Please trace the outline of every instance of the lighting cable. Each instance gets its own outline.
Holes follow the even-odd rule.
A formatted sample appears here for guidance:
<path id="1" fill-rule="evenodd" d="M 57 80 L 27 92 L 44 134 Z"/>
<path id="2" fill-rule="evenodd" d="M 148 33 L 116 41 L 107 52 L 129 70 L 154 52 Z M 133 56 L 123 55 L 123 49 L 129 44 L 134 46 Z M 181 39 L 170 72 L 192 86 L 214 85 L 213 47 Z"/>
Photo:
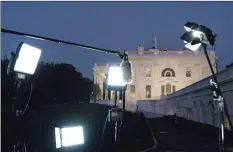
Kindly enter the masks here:
<path id="1" fill-rule="evenodd" d="M 31 89 L 30 93 L 27 104 L 24 109 L 22 113 L 21 112 L 22 117 L 25 113 L 30 103 L 33 90 L 33 85 L 31 81 Z"/>

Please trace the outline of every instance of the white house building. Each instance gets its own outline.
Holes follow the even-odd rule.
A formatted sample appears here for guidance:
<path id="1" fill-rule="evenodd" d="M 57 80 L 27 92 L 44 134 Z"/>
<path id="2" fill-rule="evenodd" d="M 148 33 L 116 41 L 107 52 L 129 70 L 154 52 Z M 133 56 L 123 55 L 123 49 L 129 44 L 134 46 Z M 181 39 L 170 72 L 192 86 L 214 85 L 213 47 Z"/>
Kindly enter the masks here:
<path id="1" fill-rule="evenodd" d="M 165 50 L 153 48 L 151 49 L 146 49 L 142 46 L 138 46 L 136 51 L 127 51 L 128 56 L 130 61 L 132 65 L 133 77 L 133 81 L 131 85 L 128 85 L 126 93 L 126 104 L 131 105 L 136 105 L 136 100 L 159 100 L 163 96 L 168 95 L 179 90 L 186 87 L 211 75 L 209 67 L 203 51 L 196 51 L 194 52 L 186 50 Z M 106 72 L 107 74 L 108 67 L 113 64 L 107 63 L 96 63 L 93 68 L 94 72 L 94 82 L 98 84 L 103 92 L 103 79 Z M 217 59 L 215 51 L 208 51 L 208 52 L 212 64 L 216 73 L 217 70 Z"/>

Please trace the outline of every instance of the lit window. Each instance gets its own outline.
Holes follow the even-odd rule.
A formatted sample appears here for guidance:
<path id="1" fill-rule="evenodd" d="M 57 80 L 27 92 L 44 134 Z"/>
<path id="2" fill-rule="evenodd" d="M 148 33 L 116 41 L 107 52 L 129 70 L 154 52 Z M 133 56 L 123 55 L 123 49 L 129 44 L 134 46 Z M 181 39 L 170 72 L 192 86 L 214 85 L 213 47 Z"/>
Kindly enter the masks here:
<path id="1" fill-rule="evenodd" d="M 151 70 L 152 69 L 148 68 L 146 70 L 146 77 L 151 77 Z"/>
<path id="2" fill-rule="evenodd" d="M 166 93 L 167 95 L 171 94 L 171 85 L 172 84 L 168 83 L 166 85 Z"/>
<path id="3" fill-rule="evenodd" d="M 151 86 L 150 85 L 146 85 L 146 98 L 151 98 Z"/>
<path id="4" fill-rule="evenodd" d="M 130 93 L 135 93 L 135 85 L 130 85 Z"/>
<path id="5" fill-rule="evenodd" d="M 176 86 L 173 85 L 173 92 L 176 92 Z"/>
<path id="6" fill-rule="evenodd" d="M 135 85 L 130 85 L 129 92 L 130 90 L 130 95 L 133 96 L 135 95 Z"/>
<path id="7" fill-rule="evenodd" d="M 191 77 L 191 68 L 190 67 L 186 67 L 186 77 Z"/>
<path id="8" fill-rule="evenodd" d="M 162 85 L 161 88 L 161 96 L 164 96 L 164 85 Z"/>

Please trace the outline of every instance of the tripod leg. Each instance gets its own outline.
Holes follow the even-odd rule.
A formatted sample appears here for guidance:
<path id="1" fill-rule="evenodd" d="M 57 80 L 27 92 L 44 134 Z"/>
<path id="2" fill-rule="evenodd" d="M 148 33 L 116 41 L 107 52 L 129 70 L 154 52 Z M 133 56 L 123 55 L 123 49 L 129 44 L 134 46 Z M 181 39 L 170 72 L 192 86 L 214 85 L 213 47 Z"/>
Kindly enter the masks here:
<path id="1" fill-rule="evenodd" d="M 23 146 L 24 152 L 28 152 L 27 151 L 26 143 L 24 141 Z"/>
<path id="2" fill-rule="evenodd" d="M 16 152 L 16 145 L 14 145 L 13 148 L 13 152 Z"/>

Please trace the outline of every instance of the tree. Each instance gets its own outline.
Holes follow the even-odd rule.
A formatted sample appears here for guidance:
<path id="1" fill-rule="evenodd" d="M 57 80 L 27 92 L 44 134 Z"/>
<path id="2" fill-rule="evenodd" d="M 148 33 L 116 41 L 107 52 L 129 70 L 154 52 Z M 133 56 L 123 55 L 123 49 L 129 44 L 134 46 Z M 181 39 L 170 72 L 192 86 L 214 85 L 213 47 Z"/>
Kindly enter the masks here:
<path id="1" fill-rule="evenodd" d="M 101 90 L 99 86 L 99 84 L 95 84 L 93 85 L 94 87 L 94 91 L 93 89 L 94 95 L 98 98 L 96 99 L 101 99 L 102 97 Z"/>
<path id="2" fill-rule="evenodd" d="M 231 64 L 226 65 L 226 68 L 228 68 L 232 66 L 233 66 L 233 62 L 229 63 Z"/>
<path id="3" fill-rule="evenodd" d="M 72 65 L 64 63 L 59 64 L 51 63 L 40 62 L 33 76 L 29 76 L 29 80 L 25 86 L 29 87 L 32 82 L 33 85 L 32 100 L 34 104 L 60 103 L 76 103 L 81 101 L 84 102 L 90 102 L 90 95 L 92 91 L 92 84 L 91 80 L 82 76 L 82 73 L 78 72 Z M 1 74 L 2 76 L 2 90 L 3 94 L 2 99 L 7 96 L 7 92 L 12 91 L 12 86 L 10 85 L 13 79 L 11 75 L 7 75 L 7 67 L 9 60 L 5 59 L 1 60 L 2 68 Z M 28 98 L 29 94 L 28 93 L 24 96 Z M 17 86 L 13 86 L 13 88 L 15 87 Z"/>

